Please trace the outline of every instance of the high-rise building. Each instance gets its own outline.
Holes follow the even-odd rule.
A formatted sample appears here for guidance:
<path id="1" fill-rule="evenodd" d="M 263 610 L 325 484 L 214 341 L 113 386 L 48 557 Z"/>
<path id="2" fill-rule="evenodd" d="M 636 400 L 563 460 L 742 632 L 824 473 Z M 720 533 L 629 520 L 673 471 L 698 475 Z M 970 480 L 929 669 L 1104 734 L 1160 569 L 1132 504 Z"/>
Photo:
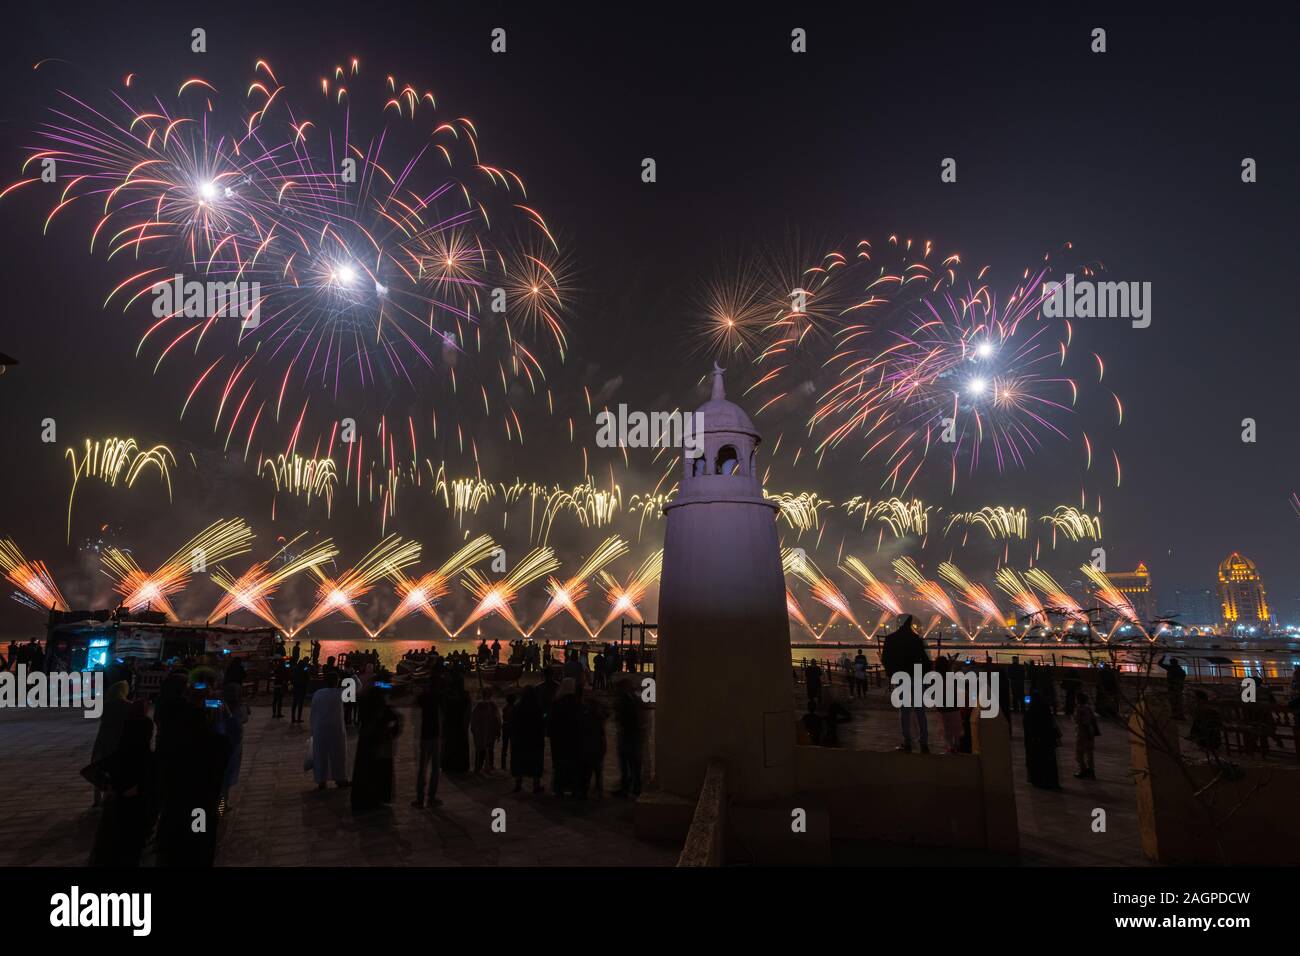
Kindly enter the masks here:
<path id="1" fill-rule="evenodd" d="M 1220 610 L 1213 589 L 1206 587 L 1181 587 L 1174 589 L 1172 608 L 1180 624 L 1186 627 L 1214 625 L 1220 620 Z"/>
<path id="2" fill-rule="evenodd" d="M 1262 580 L 1254 563 L 1235 551 L 1219 565 L 1218 576 L 1222 623 L 1227 629 L 1249 628 L 1266 629 L 1271 625 L 1270 615 Z"/>
<path id="3" fill-rule="evenodd" d="M 1149 622 L 1155 618 L 1156 614 L 1154 595 L 1149 571 L 1145 563 L 1139 563 L 1136 569 L 1130 572 L 1109 572 L 1107 576 L 1116 589 L 1126 596 L 1134 608 L 1142 622 Z"/>

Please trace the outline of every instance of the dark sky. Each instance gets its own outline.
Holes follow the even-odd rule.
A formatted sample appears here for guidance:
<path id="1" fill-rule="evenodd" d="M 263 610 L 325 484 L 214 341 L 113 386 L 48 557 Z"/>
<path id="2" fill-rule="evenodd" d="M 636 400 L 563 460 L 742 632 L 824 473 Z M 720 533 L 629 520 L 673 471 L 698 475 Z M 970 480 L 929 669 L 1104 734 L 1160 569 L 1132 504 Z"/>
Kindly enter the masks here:
<path id="1" fill-rule="evenodd" d="M 924 8 L 912 13 L 869 5 L 761 16 L 752 7 L 603 6 L 582 14 L 378 3 L 178 6 L 22 10 L 11 32 L 0 101 L 0 158 L 12 179 L 51 89 L 30 70 L 43 57 L 65 58 L 91 84 L 106 88 L 134 69 L 245 77 L 259 55 L 314 76 L 347 56 L 428 85 L 478 123 L 485 143 L 528 179 L 531 197 L 564 239 L 577 289 L 567 320 L 574 354 L 562 381 L 594 386 L 622 375 L 614 400 L 645 406 L 665 396 L 688 403 L 707 359 L 686 357 L 691 304 L 725 261 L 791 240 L 837 248 L 901 233 L 959 252 L 1008 282 L 1065 243 L 1105 265 L 1108 278 L 1152 283 L 1153 325 L 1143 331 L 1113 319 L 1080 323 L 1076 335 L 1107 360 L 1107 383 L 1125 399 L 1125 424 L 1111 436 L 1125 467 L 1120 490 L 1093 479 L 1104 495 L 1105 544 L 1112 569 L 1147 561 L 1165 607 L 1175 586 L 1211 586 L 1217 561 L 1236 548 L 1256 561 L 1284 621 L 1300 618 L 1296 519 L 1287 500 L 1297 485 L 1295 250 L 1299 21 L 1239 9 L 1223 19 Z M 83 228 L 39 237 L 42 205 L 20 199 L 0 202 L 5 286 L 10 296 L 0 348 L 22 360 L 0 380 L 0 434 L 9 464 L 0 474 L 0 530 L 73 577 L 78 556 L 62 542 L 68 471 L 60 450 L 87 435 L 133 434 L 218 456 L 219 440 L 175 423 L 185 378 L 152 377 L 120 315 L 100 311 L 108 272 L 87 255 Z M 964 502 L 1021 501 L 1034 507 L 1078 502 L 1080 473 L 1064 450 L 1047 448 L 1023 471 L 983 473 L 960 487 Z M 833 498 L 878 491 L 879 468 L 848 453 L 789 481 Z M 82 533 L 98 518 L 178 539 L 176 512 L 145 518 L 143 505 L 105 494 L 89 500 Z M 233 498 L 215 464 L 196 498 L 172 507 L 218 514 Z M 194 25 L 208 29 L 207 59 L 196 67 L 186 38 Z M 60 419 L 58 452 L 39 442 L 39 419 Z M 793 26 L 808 30 L 809 53 L 792 55 L 788 38 Z M 508 54 L 489 53 L 489 31 L 507 28 Z M 1089 52 L 1092 27 L 1108 29 L 1108 53 Z M 940 183 L 939 161 L 958 159 L 958 183 Z M 1240 182 L 1244 156 L 1258 159 L 1259 183 Z M 658 183 L 640 182 L 640 159 L 657 159 Z M 1242 443 L 1241 420 L 1256 419 L 1258 442 Z M 239 503 L 255 524 L 268 503 Z M 943 504 L 945 481 L 918 489 Z M 0 622 L 28 619 L 9 601 Z"/>

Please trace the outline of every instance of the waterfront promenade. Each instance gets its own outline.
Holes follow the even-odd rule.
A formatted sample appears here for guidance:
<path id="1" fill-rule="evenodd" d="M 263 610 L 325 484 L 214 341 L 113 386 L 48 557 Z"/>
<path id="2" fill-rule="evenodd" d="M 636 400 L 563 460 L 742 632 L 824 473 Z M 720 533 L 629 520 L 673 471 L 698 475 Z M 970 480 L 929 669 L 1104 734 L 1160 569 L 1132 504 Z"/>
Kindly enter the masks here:
<path id="1" fill-rule="evenodd" d="M 559 800 L 550 794 L 512 793 L 513 781 L 502 771 L 490 775 L 444 774 L 439 793 L 444 805 L 433 810 L 411 808 L 415 763 L 409 711 L 398 701 L 407 719 L 407 731 L 398 742 L 397 799 L 389 809 L 356 820 L 351 816 L 348 791 L 317 791 L 302 766 L 306 727 L 272 719 L 265 695 L 254 703 L 246 732 L 241 778 L 220 828 L 219 866 L 400 866 L 673 865 L 679 848 L 642 842 L 632 835 L 632 804 L 609 796 L 600 801 Z M 85 862 L 99 814 L 78 771 L 87 763 L 97 724 L 71 711 L 0 711 L 0 853 L 0 866 L 79 865 Z M 1059 754 L 1063 791 L 1038 791 L 1025 783 L 1023 744 L 1016 715 L 1012 741 L 1023 865 L 1145 865 L 1138 836 L 1135 792 L 1128 766 L 1128 737 L 1119 723 L 1106 722 L 1097 749 L 1097 782 L 1072 778 L 1073 726 L 1061 717 L 1063 739 Z M 865 700 L 848 699 L 854 719 L 840 727 L 845 747 L 887 750 L 897 745 L 897 717 L 878 687 Z M 845 862 L 873 864 L 1008 862 L 934 848 L 837 845 L 836 858 Z M 612 725 L 605 767 L 605 788 L 617 788 Z M 1089 825 L 1095 807 L 1107 809 L 1107 832 L 1095 834 Z M 492 832 L 492 812 L 499 808 L 506 811 L 506 833 Z M 929 722 L 937 752 L 941 726 L 936 714 Z M 349 730 L 349 765 L 355 744 L 355 729 Z M 937 753 L 920 759 L 946 759 Z"/>

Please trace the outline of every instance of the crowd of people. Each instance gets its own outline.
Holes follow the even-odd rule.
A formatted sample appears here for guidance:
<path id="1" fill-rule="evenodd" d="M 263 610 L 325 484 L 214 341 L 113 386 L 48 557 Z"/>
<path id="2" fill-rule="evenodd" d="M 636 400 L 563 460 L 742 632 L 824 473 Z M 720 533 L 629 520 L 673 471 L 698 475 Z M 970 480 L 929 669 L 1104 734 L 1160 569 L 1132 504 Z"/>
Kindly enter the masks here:
<path id="1" fill-rule="evenodd" d="M 538 673 L 554 664 L 556 651 L 562 647 L 545 640 L 540 643 L 531 638 L 521 638 L 509 641 L 504 649 L 498 639 L 481 638 L 473 654 L 466 650 L 453 650 L 442 656 L 436 646 L 408 649 L 400 658 L 403 669 L 416 671 L 439 665 L 440 661 L 458 665 L 465 673 L 500 666 L 503 662 L 523 675 Z M 607 642 L 596 647 L 589 662 L 586 654 L 581 655 L 583 669 L 595 690 L 608 688 L 612 675 L 624 671 L 637 672 L 642 664 L 642 654 L 636 646 Z M 580 656 L 573 647 L 562 646 L 565 663 Z"/>
<path id="2" fill-rule="evenodd" d="M 549 740 L 551 763 L 550 789 L 556 796 L 601 797 L 605 791 L 603 772 L 607 748 L 606 726 L 611 709 L 582 669 L 575 653 L 565 665 L 576 665 L 576 672 L 557 677 L 554 667 L 543 671 L 541 682 L 506 692 L 503 703 L 498 703 L 499 692 L 485 686 L 474 701 L 466 688 L 465 673 L 451 667 L 436 668 L 428 677 L 415 702 L 419 732 L 415 807 L 438 806 L 438 783 L 441 773 L 494 774 L 498 769 L 514 779 L 516 793 L 529 781 L 533 793 L 542 793 L 546 747 Z M 612 707 L 621 780 L 616 795 L 635 797 L 641 792 L 646 718 L 637 687 L 630 678 L 613 684 Z"/>
<path id="3" fill-rule="evenodd" d="M 364 814 L 394 803 L 398 792 L 396 748 L 408 723 L 417 733 L 413 805 L 437 807 L 441 774 L 509 775 L 516 792 L 544 793 L 548 746 L 551 793 L 581 799 L 604 796 L 607 724 L 612 722 L 621 777 L 615 795 L 634 798 L 641 792 L 647 716 L 634 677 L 615 681 L 604 663 L 592 670 L 570 652 L 563 667 L 545 668 L 540 681 L 498 692 L 488 685 L 471 693 L 466 684 L 474 665 L 457 654 L 427 654 L 429 667 L 407 709 L 394 706 L 390 676 L 371 652 L 353 652 L 319 663 L 320 645 L 313 641 L 306 657 L 300 645 L 270 663 L 271 719 L 282 718 L 285 696 L 290 696 L 290 722 L 310 723 L 303 765 L 317 789 L 349 789 L 352 813 Z M 103 715 L 83 778 L 92 784 L 94 804 L 102 809 L 91 856 L 91 865 L 136 866 L 153 839 L 157 865 L 212 865 L 216 856 L 218 824 L 241 772 L 244 725 L 250 713 L 245 698 L 248 675 L 242 659 L 205 657 L 175 661 L 153 699 L 133 692 L 137 678 L 135 665 L 116 661 L 109 670 Z M 349 762 L 349 736 L 356 738 Z"/>
<path id="4" fill-rule="evenodd" d="M 104 708 L 89 763 L 81 773 L 92 785 L 95 804 L 102 809 L 89 862 L 98 866 L 137 866 L 151 837 L 155 840 L 157 864 L 165 866 L 210 866 L 215 858 L 217 825 L 242 768 L 243 729 L 250 713 L 244 699 L 244 664 L 234 658 L 223 669 L 206 660 L 185 660 L 167 674 L 152 705 L 144 696 L 131 696 L 134 674 L 129 664 L 116 663 L 109 670 Z"/>
<path id="5" fill-rule="evenodd" d="M 34 638 L 24 643 L 11 640 L 7 646 L 7 653 L 0 655 L 0 671 L 10 670 L 17 671 L 18 666 L 22 665 L 30 672 L 43 671 L 45 655 L 43 645 Z"/>

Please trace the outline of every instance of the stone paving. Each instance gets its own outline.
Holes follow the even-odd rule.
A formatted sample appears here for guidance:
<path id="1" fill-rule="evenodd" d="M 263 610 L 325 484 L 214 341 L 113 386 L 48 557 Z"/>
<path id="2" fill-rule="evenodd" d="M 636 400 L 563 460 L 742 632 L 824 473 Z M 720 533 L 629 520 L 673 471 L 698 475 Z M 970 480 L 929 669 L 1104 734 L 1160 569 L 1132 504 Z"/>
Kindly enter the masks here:
<path id="1" fill-rule="evenodd" d="M 632 803 L 611 796 L 583 801 L 532 794 L 529 781 L 520 794 L 512 793 L 514 780 L 501 770 L 491 774 L 442 774 L 438 795 L 444 804 L 434 809 L 413 808 L 416 757 L 413 737 L 406 731 L 397 743 L 397 800 L 388 808 L 354 819 L 348 790 L 318 791 L 310 774 L 301 770 L 309 725 L 271 718 L 268 704 L 255 702 L 246 728 L 240 778 L 221 823 L 217 864 L 232 866 L 537 866 L 650 866 L 675 864 L 680 848 L 647 843 L 632 837 Z M 77 773 L 87 763 L 98 724 L 70 711 L 0 710 L 0 866 L 33 865 L 70 866 L 85 864 L 100 813 L 91 808 L 91 791 Z M 604 781 L 606 790 L 617 789 L 618 777 L 611 726 Z M 492 814 L 497 807 L 506 811 L 506 832 L 492 832 Z M 348 769 L 355 752 L 355 728 L 349 728 Z M 397 703 L 409 732 L 413 716 L 401 701 Z"/>
<path id="2" fill-rule="evenodd" d="M 410 714 L 401 701 L 407 729 L 398 743 L 398 798 L 391 808 L 354 820 L 347 790 L 317 791 L 302 765 L 307 726 L 272 719 L 265 698 L 255 702 L 246 731 L 241 777 L 222 823 L 218 864 L 236 866 L 332 866 L 415 865 L 419 866 L 672 865 L 680 848 L 643 843 L 632 836 L 631 804 L 612 797 L 582 801 L 512 791 L 514 782 L 504 773 L 443 775 L 439 793 L 444 805 L 433 810 L 410 807 L 416 769 Z M 84 864 L 99 816 L 77 771 L 87 762 L 97 725 L 72 711 L 0 710 L 0 866 Z M 1030 787 L 1025 780 L 1023 741 L 1016 714 L 1012 746 L 1024 865 L 1146 865 L 1139 842 L 1135 791 L 1130 774 L 1127 732 L 1117 722 L 1104 722 L 1096 757 L 1098 781 L 1073 779 L 1073 725 L 1061 716 L 1063 738 L 1058 754 L 1063 791 L 1051 792 Z M 840 728 L 845 746 L 888 750 L 898 743 L 898 721 L 880 689 L 873 689 L 867 701 L 847 700 L 855 719 Z M 861 863 L 961 862 L 964 855 L 935 850 L 873 848 L 836 856 Z M 617 786 L 612 727 L 604 777 L 607 791 Z M 1107 809 L 1107 832 L 1091 832 L 1093 808 Z M 492 810 L 506 810 L 506 833 L 491 832 Z M 931 740 L 940 751 L 941 727 L 937 716 L 930 720 Z M 356 730 L 350 730 L 348 760 L 352 761 Z"/>

